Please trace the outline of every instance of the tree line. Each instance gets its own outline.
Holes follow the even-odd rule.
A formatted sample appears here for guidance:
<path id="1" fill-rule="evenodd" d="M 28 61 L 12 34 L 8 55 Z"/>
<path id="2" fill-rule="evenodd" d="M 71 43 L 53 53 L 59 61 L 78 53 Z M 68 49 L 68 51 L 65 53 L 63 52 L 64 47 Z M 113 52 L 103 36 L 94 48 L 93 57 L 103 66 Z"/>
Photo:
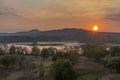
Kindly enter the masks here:
<path id="1" fill-rule="evenodd" d="M 47 59 L 49 59 L 53 62 L 52 63 L 49 70 L 49 76 L 46 78 L 49 78 L 49 80 L 76 80 L 78 76 L 78 72 L 77 71 L 73 66 L 78 62 L 79 56 L 85 56 L 89 58 L 91 60 L 98 62 L 102 64 L 109 69 L 111 70 L 109 71 L 120 73 L 120 47 L 116 46 L 114 47 L 110 47 L 110 50 L 106 50 L 104 46 L 93 44 L 85 44 L 87 45 L 83 45 L 82 48 L 84 52 L 84 53 L 80 55 L 78 51 L 78 48 L 70 49 L 57 50 L 56 48 L 45 48 L 41 50 L 35 45 L 32 48 L 30 52 L 27 48 L 12 46 L 9 48 L 8 49 L 5 45 L 0 47 L 0 67 L 7 69 L 17 68 L 21 70 L 21 69 L 25 71 L 26 72 L 27 70 L 30 71 L 36 68 L 38 70 L 40 78 L 43 78 L 45 75 L 45 71 L 46 71 L 44 63 Z M 41 57 L 43 61 L 38 61 L 40 62 L 33 63 L 29 60 L 27 60 L 27 56 L 32 56 Z M 44 78 L 43 80 L 45 80 Z"/>
<path id="2" fill-rule="evenodd" d="M 49 74 L 51 75 L 50 79 L 52 80 L 52 79 L 56 80 L 60 79 L 58 80 L 65 80 L 63 79 L 70 80 L 75 80 L 73 79 L 77 78 L 77 72 L 73 67 L 74 64 L 76 64 L 79 57 L 78 51 L 77 48 L 72 49 L 68 49 L 58 50 L 55 48 L 49 47 L 51 48 L 45 48 L 41 50 L 35 45 L 33 45 L 31 50 L 30 52 L 27 48 L 23 47 L 11 46 L 9 49 L 6 45 L 2 45 L 0 48 L 0 69 L 10 70 L 15 69 L 20 70 L 24 70 L 25 74 L 27 70 L 28 71 L 32 71 L 36 68 L 39 73 L 39 77 L 41 78 L 45 76 L 45 72 L 46 70 L 44 65 L 44 61 L 46 61 L 48 59 L 52 61 L 53 63 L 51 65 L 49 72 L 50 72 Z M 35 63 L 32 62 L 26 58 L 30 56 L 34 57 L 33 56 L 41 58 L 39 57 L 41 57 L 43 61 L 39 61 Z"/>
<path id="3" fill-rule="evenodd" d="M 120 73 L 120 47 L 118 46 L 114 46 L 109 48 L 109 50 L 106 50 L 104 46 L 93 44 L 87 44 L 83 46 L 84 52 L 84 54 L 83 55 L 88 57 L 88 58 L 101 63 L 105 65 L 104 66 L 110 69 L 110 71 Z"/>

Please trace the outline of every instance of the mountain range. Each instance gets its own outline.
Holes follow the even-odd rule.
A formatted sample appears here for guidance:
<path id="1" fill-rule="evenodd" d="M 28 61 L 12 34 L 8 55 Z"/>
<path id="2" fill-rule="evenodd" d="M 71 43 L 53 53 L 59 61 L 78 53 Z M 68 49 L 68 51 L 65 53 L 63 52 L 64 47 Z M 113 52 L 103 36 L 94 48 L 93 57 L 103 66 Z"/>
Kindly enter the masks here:
<path id="1" fill-rule="evenodd" d="M 41 31 L 36 29 L 27 31 L 23 31 L 14 33 L 0 33 L 0 43 L 8 43 L 23 42 L 28 42 L 43 41 L 75 41 L 83 43 L 120 43 L 120 33 L 106 32 L 94 32 L 87 30 L 82 29 L 70 28 L 64 28 L 66 29 L 53 30 L 45 31 Z"/>

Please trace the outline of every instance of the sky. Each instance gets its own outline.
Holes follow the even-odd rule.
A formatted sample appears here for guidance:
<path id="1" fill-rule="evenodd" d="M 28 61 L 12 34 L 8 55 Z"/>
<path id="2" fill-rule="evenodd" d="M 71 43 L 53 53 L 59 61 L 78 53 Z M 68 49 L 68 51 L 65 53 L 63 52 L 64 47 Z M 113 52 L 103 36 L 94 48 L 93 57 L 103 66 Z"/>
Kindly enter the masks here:
<path id="1" fill-rule="evenodd" d="M 0 0 L 0 33 L 5 32 L 13 32 L 29 30 L 34 29 L 38 29 L 43 31 L 48 30 L 58 29 L 67 28 L 81 28 L 85 29 L 90 30 L 93 25 L 98 25 L 99 27 L 99 31 L 106 32 L 120 32 L 120 0 Z"/>

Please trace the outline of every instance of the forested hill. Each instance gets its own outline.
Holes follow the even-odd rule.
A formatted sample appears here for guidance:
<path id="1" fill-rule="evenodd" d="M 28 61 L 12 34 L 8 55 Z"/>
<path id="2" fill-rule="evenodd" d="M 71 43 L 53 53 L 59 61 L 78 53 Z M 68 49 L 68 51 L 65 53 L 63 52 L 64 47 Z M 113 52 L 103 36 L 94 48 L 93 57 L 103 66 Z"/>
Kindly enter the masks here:
<path id="1" fill-rule="evenodd" d="M 13 33 L 0 33 L 0 43 L 4 43 L 19 42 L 28 42 L 43 41 L 77 41 L 85 43 L 89 43 L 93 42 L 98 43 L 120 43 L 120 33 L 103 32 L 94 32 L 87 30 L 81 29 L 71 28 L 67 28 L 65 29 L 55 30 L 45 31 L 41 31 L 36 29 L 36 30 L 25 31 Z"/>

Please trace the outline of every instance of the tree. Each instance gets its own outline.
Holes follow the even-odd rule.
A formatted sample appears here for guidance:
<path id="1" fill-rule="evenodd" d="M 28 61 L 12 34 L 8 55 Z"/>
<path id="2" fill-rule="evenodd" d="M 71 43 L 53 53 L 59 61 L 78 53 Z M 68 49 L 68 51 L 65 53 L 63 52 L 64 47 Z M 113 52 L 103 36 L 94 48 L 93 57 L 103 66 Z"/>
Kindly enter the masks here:
<path id="1" fill-rule="evenodd" d="M 3 57 L 2 55 L 1 62 L 2 66 L 3 64 L 8 70 L 11 66 L 12 68 L 17 62 L 17 58 L 15 56 L 11 55 L 4 55 Z"/>
<path id="2" fill-rule="evenodd" d="M 32 50 L 31 55 L 38 56 L 40 54 L 40 50 L 37 46 L 33 46 Z"/>
<path id="3" fill-rule="evenodd" d="M 58 51 L 55 55 L 54 53 L 52 60 L 55 61 L 59 59 L 65 59 L 65 53 L 61 51 Z M 68 57 L 68 56 L 67 55 L 67 57 Z"/>
<path id="4" fill-rule="evenodd" d="M 65 59 L 60 59 L 62 60 L 58 60 L 53 63 L 51 70 L 51 75 L 52 75 L 54 80 L 76 80 L 77 76 L 77 74 L 73 67 L 72 66 L 72 65 L 70 61 Z"/>
<path id="5" fill-rule="evenodd" d="M 41 56 L 44 60 L 50 56 L 49 50 L 45 48 L 43 50 L 42 48 L 41 55 Z"/>
<path id="6" fill-rule="evenodd" d="M 39 44 L 35 41 L 35 43 L 34 41 L 32 45 L 35 46 Z"/>
<path id="7" fill-rule="evenodd" d="M 9 50 L 8 51 L 8 46 L 6 44 L 2 44 L 1 46 L 0 44 L 0 55 L 4 55 L 7 54 Z"/>
<path id="8" fill-rule="evenodd" d="M 120 47 L 119 46 L 115 46 L 111 48 L 111 56 L 120 56 Z"/>
<path id="9" fill-rule="evenodd" d="M 25 55 L 29 54 L 29 52 L 27 48 L 25 47 L 16 47 L 16 53 L 21 55 Z"/>
<path id="10" fill-rule="evenodd" d="M 11 46 L 9 52 L 11 54 L 16 54 L 17 52 L 16 47 L 15 46 Z"/>
<path id="11" fill-rule="evenodd" d="M 23 50 L 23 54 L 25 55 L 29 55 L 30 53 L 28 49 L 29 48 L 24 47 Z"/>
<path id="12" fill-rule="evenodd" d="M 3 49 L 4 48 L 0 47 L 0 55 L 3 55 L 4 53 Z"/>
<path id="13" fill-rule="evenodd" d="M 77 51 L 75 50 L 70 50 L 65 52 L 63 51 L 59 51 L 55 54 L 54 55 L 52 59 L 54 61 L 58 60 L 59 59 L 67 59 L 71 61 L 72 63 L 73 64 L 74 64 L 78 61 L 79 55 Z"/>
<path id="14" fill-rule="evenodd" d="M 97 61 L 101 61 L 101 59 L 105 57 L 107 55 L 108 55 L 107 49 L 106 51 L 103 46 L 96 45 L 90 44 L 85 44 L 87 45 L 83 46 L 84 54 L 86 56 L 89 58 L 95 59 Z"/>
<path id="15" fill-rule="evenodd" d="M 120 57 L 114 57 L 107 63 L 109 64 L 107 64 L 110 69 L 112 69 L 116 70 L 117 73 L 120 73 Z"/>
<path id="16" fill-rule="evenodd" d="M 55 53 L 56 55 L 57 49 L 55 48 L 50 47 L 51 48 L 48 48 L 49 53 L 52 57 Z"/>
<path id="17" fill-rule="evenodd" d="M 22 55 L 23 53 L 23 48 L 21 47 L 16 47 L 16 54 L 18 54 Z"/>
<path id="18" fill-rule="evenodd" d="M 111 61 L 112 57 L 111 55 L 109 55 L 105 56 L 102 60 L 105 68 L 106 66 L 107 68 L 108 63 Z"/>

